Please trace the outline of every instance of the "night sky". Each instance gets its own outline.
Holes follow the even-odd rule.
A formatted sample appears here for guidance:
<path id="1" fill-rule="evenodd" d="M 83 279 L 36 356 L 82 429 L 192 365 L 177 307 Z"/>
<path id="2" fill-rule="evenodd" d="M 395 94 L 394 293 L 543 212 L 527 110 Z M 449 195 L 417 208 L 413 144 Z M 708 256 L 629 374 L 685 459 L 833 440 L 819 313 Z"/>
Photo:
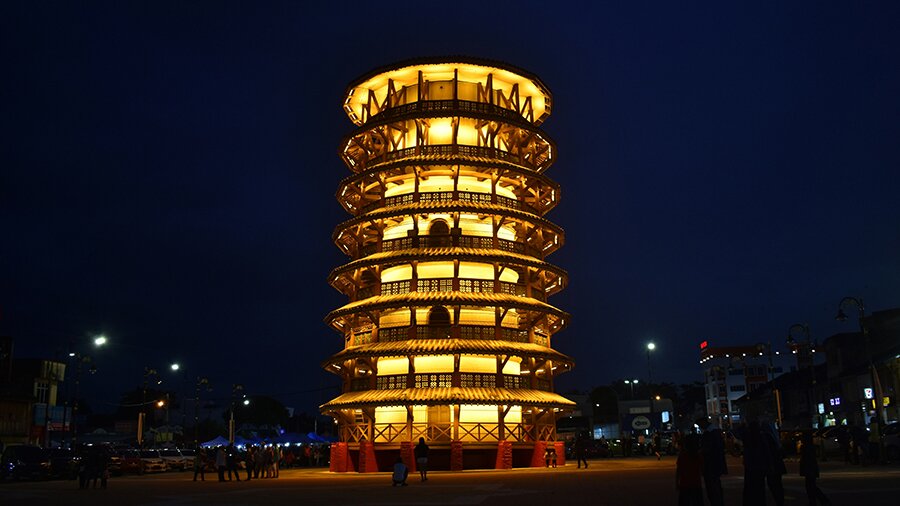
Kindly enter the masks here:
<path id="1" fill-rule="evenodd" d="M 340 139 L 354 128 L 340 107 L 347 83 L 373 68 L 411 57 L 461 55 L 500 60 L 536 73 L 551 89 L 555 107 L 543 128 L 559 145 L 559 158 L 547 174 L 562 185 L 562 202 L 548 217 L 566 230 L 566 245 L 548 259 L 570 272 L 570 287 L 549 302 L 573 314 L 570 326 L 554 338 L 554 347 L 576 358 L 576 370 L 558 379 L 558 391 L 585 390 L 621 377 L 647 377 L 645 342 L 654 339 L 653 378 L 678 382 L 700 380 L 697 344 L 783 343 L 791 323 L 809 323 L 816 340 L 857 326 L 832 320 L 842 296 L 863 297 L 868 311 L 900 306 L 900 3 L 894 2 L 745 2 L 595 2 L 590 6 L 551 2 L 389 3 L 381 2 L 23 2 L 0 5 L 0 98 L 0 334 L 15 337 L 17 357 L 54 357 L 70 344 L 89 353 L 88 335 L 104 332 L 113 344 L 93 354 L 99 372 L 84 381 L 94 411 L 112 411 L 121 391 L 140 385 L 144 367 L 180 361 L 182 372 L 163 376 L 186 390 L 198 375 L 210 376 L 217 397 L 228 397 L 232 382 L 308 413 L 336 394 L 337 377 L 320 371 L 319 363 L 342 347 L 342 339 L 323 324 L 323 317 L 346 300 L 325 282 L 329 271 L 347 260 L 330 241 L 333 228 L 348 217 L 333 198 L 339 180 L 351 174 L 336 155 Z"/>

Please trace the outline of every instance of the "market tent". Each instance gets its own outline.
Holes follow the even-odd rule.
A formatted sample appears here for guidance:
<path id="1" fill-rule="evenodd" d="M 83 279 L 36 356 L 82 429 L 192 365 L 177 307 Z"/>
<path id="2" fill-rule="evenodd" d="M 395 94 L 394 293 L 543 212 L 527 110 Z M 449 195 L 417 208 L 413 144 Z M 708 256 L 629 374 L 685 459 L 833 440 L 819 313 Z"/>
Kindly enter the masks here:
<path id="1" fill-rule="evenodd" d="M 223 436 L 219 436 L 214 439 L 203 443 L 202 442 L 201 447 L 207 448 L 211 447 L 224 446 L 229 444 L 229 440 Z"/>

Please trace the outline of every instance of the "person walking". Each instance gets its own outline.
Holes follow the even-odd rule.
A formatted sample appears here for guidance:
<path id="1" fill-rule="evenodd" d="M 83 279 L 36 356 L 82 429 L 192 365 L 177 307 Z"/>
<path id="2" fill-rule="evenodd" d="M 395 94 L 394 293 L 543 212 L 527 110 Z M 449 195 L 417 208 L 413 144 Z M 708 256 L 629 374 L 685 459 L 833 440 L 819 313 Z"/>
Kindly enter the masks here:
<path id="1" fill-rule="evenodd" d="M 205 468 L 207 464 L 207 455 L 205 449 L 200 449 L 195 455 L 193 461 L 193 466 L 194 474 L 193 481 L 197 481 L 197 477 L 199 473 L 201 481 L 205 481 Z"/>
<path id="2" fill-rule="evenodd" d="M 576 455 L 578 469 L 582 469 L 581 468 L 582 461 L 584 464 L 584 468 L 587 469 L 588 468 L 588 464 L 586 460 L 586 456 L 587 436 L 583 433 L 579 433 L 574 443 L 575 457 Z"/>
<path id="3" fill-rule="evenodd" d="M 805 485 L 809 506 L 815 506 L 820 503 L 827 506 L 832 503 L 817 486 L 816 481 L 819 476 L 819 469 L 816 449 L 810 432 L 804 432 L 801 440 L 801 444 L 799 468 L 799 474 L 805 478 Z"/>
<path id="4" fill-rule="evenodd" d="M 785 496 L 782 476 L 787 473 L 782 448 L 777 431 L 773 423 L 767 422 L 761 426 L 763 440 L 767 447 L 767 454 L 770 459 L 766 476 L 766 483 L 775 502 L 776 506 L 784 506 L 785 502 Z"/>
<path id="5" fill-rule="evenodd" d="M 237 463 L 239 458 L 237 454 L 236 450 L 233 445 L 229 445 L 226 455 L 226 462 L 228 473 L 228 481 L 232 481 L 232 475 L 236 481 L 241 482 L 240 477 L 238 471 Z"/>
<path id="6" fill-rule="evenodd" d="M 703 459 L 699 449 L 698 435 L 691 434 L 685 437 L 683 447 L 676 461 L 676 485 L 678 492 L 678 506 L 703 506 L 701 477 L 703 470 Z"/>
<path id="7" fill-rule="evenodd" d="M 427 476 L 428 458 L 429 448 L 423 437 L 420 437 L 418 444 L 414 447 L 414 453 L 418 470 L 419 470 L 422 482 L 427 481 Z"/>
<path id="8" fill-rule="evenodd" d="M 253 475 L 253 471 L 255 466 L 255 458 L 256 448 L 252 445 L 248 445 L 246 454 L 245 458 L 246 474 L 246 481 L 251 481 Z"/>
<path id="9" fill-rule="evenodd" d="M 769 472 L 769 466 L 771 462 L 771 458 L 768 453 L 768 447 L 763 439 L 758 421 L 750 422 L 743 432 L 742 439 L 744 443 L 743 457 L 744 471 L 743 500 L 744 506 L 758 506 L 766 504 L 765 492 L 766 478 Z"/>
<path id="10" fill-rule="evenodd" d="M 661 452 L 660 454 L 661 446 L 661 435 L 658 430 L 654 434 L 652 440 L 652 449 L 654 453 L 658 460 L 661 460 Z"/>
<path id="11" fill-rule="evenodd" d="M 728 474 L 724 443 L 724 436 L 721 430 L 704 418 L 698 421 L 698 425 L 704 430 L 700 438 L 700 445 L 703 467 L 703 481 L 705 485 L 707 497 L 711 506 L 724 506 L 724 495 L 721 481 L 721 477 Z"/>
<path id="12" fill-rule="evenodd" d="M 224 446 L 219 446 L 216 452 L 216 462 L 215 460 L 218 476 L 218 482 L 225 482 L 224 474 L 226 469 L 227 461 L 225 450 Z"/>

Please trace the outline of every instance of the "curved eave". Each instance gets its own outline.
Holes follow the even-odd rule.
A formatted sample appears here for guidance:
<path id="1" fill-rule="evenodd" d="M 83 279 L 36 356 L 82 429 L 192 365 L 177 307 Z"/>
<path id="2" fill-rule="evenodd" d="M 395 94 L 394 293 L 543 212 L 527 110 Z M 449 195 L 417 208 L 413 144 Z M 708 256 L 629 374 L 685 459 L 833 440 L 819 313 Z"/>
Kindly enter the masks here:
<path id="1" fill-rule="evenodd" d="M 537 179 L 538 183 L 555 192 L 555 200 L 541 211 L 542 215 L 547 213 L 557 206 L 561 199 L 561 188 L 559 184 L 542 173 L 535 170 L 508 162 L 487 158 L 475 157 L 463 155 L 424 155 L 415 157 L 415 161 L 411 163 L 410 159 L 394 160 L 377 165 L 345 178 L 339 183 L 335 198 L 349 214 L 356 215 L 354 209 L 345 202 L 345 196 L 349 193 L 355 193 L 355 185 L 361 180 L 368 178 L 374 179 L 377 174 L 400 168 L 412 172 L 416 166 L 449 165 L 469 166 L 490 169 L 489 172 L 511 171 L 524 177 Z M 531 183 L 528 187 L 534 187 L 536 183 Z"/>
<path id="2" fill-rule="evenodd" d="M 439 247 L 435 248 L 422 248 L 376 253 L 348 263 L 332 270 L 328 277 L 330 281 L 342 275 L 357 269 L 376 265 L 384 267 L 414 261 L 437 261 L 454 259 L 487 262 L 496 262 L 534 268 L 550 272 L 559 276 L 563 281 L 563 286 L 567 285 L 568 275 L 566 271 L 554 265 L 527 255 L 492 249 L 483 249 L 459 247 Z"/>
<path id="3" fill-rule="evenodd" d="M 523 389 L 488 388 L 445 387 L 447 388 L 417 388 L 386 390 L 373 390 L 345 393 L 319 407 L 324 412 L 350 408 L 417 405 L 477 404 L 478 405 L 514 405 L 569 409 L 575 408 L 576 403 L 556 393 L 537 390 Z"/>
<path id="4" fill-rule="evenodd" d="M 366 357 L 398 357 L 411 355 L 440 355 L 458 353 L 497 355 L 512 355 L 523 357 L 548 359 L 556 363 L 564 364 L 570 370 L 574 365 L 574 359 L 551 348 L 531 343 L 517 343 L 505 341 L 478 339 L 415 339 L 417 340 L 382 342 L 350 347 L 337 353 L 322 363 L 322 367 L 330 370 L 330 366 L 347 360 Z"/>
<path id="5" fill-rule="evenodd" d="M 570 315 L 557 308 L 534 299 L 501 293 L 463 292 L 412 292 L 403 294 L 374 296 L 360 301 L 352 302 L 328 314 L 324 320 L 336 330 L 341 331 L 342 325 L 336 325 L 336 320 L 342 317 L 356 313 L 382 309 L 399 308 L 413 306 L 420 307 L 438 304 L 443 305 L 463 305 L 504 307 L 545 313 L 558 319 L 560 328 L 564 327 Z"/>
<path id="6" fill-rule="evenodd" d="M 408 59 L 372 69 L 352 81 L 345 90 L 344 97 L 349 97 L 355 94 L 357 88 L 370 89 L 363 85 L 382 75 L 419 67 L 439 66 L 476 66 L 491 69 L 496 69 L 511 73 L 522 79 L 530 81 L 544 97 L 545 101 L 552 101 L 552 95 L 547 85 L 536 75 L 528 71 L 502 61 L 459 55 L 441 57 L 427 57 Z M 534 124 L 539 126 L 549 115 L 551 111 L 545 110 L 543 115 L 535 118 Z M 350 118 L 356 125 L 361 122 Z"/>
<path id="7" fill-rule="evenodd" d="M 332 236 L 332 240 L 337 243 L 343 231 L 363 222 L 420 214 L 449 213 L 459 212 L 477 215 L 495 215 L 518 219 L 539 225 L 554 233 L 562 239 L 564 232 L 561 227 L 538 215 L 493 204 L 446 202 L 421 202 L 377 209 L 360 216 L 344 221 L 337 226 Z"/>

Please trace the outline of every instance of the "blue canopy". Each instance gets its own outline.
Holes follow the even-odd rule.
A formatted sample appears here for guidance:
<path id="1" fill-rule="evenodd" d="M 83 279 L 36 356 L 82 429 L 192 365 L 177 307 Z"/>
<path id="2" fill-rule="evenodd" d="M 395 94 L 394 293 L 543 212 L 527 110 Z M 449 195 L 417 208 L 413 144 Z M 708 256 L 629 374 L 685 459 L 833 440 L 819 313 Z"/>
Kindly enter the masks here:
<path id="1" fill-rule="evenodd" d="M 218 436 L 214 439 L 203 443 L 202 442 L 201 447 L 211 447 L 224 446 L 229 444 L 229 440 L 222 436 Z"/>

